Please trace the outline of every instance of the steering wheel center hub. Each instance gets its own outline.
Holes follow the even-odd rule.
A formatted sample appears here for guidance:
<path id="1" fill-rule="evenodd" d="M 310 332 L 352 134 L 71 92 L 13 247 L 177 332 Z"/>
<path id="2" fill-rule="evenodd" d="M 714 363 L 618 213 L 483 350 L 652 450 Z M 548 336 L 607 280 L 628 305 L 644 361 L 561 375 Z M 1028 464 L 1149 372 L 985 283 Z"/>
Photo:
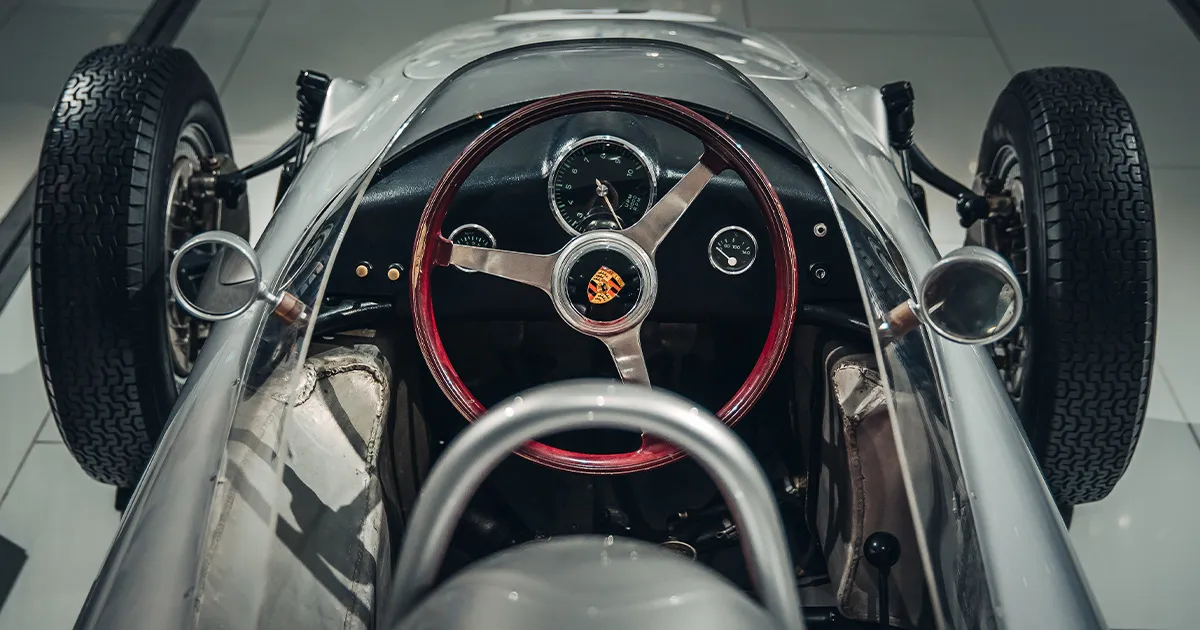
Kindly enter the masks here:
<path id="1" fill-rule="evenodd" d="M 623 332 L 641 323 L 652 309 L 657 293 L 657 275 L 650 255 L 629 238 L 619 233 L 604 231 L 587 233 L 573 240 L 563 251 L 553 270 L 551 297 L 557 312 L 569 325 L 587 334 L 606 335 Z"/>

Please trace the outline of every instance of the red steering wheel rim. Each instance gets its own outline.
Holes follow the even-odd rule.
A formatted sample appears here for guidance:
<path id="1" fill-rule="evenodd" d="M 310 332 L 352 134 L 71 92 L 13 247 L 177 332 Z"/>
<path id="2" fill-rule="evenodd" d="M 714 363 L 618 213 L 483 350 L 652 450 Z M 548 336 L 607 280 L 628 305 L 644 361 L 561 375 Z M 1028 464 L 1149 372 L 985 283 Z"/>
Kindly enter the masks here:
<path id="1" fill-rule="evenodd" d="M 451 245 L 440 233 L 444 220 L 459 187 L 489 154 L 521 131 L 559 116 L 590 111 L 616 111 L 649 116 L 681 128 L 701 140 L 705 147 L 703 159 L 716 174 L 727 168 L 736 172 L 750 191 L 764 217 L 770 236 L 775 272 L 775 299 L 771 325 L 763 348 L 748 378 L 734 395 L 715 415 L 726 424 L 732 427 L 759 400 L 786 354 L 793 326 L 797 292 L 797 266 L 793 239 L 784 210 L 772 186 L 756 163 L 724 130 L 694 111 L 672 101 L 648 95 L 618 91 L 584 91 L 547 98 L 521 108 L 490 127 L 463 150 L 436 185 L 420 218 L 414 243 L 410 280 L 410 297 L 416 337 L 423 356 L 441 390 L 466 419 L 471 422 L 486 411 L 455 370 L 443 346 L 436 323 L 430 288 L 430 276 L 433 265 L 448 265 Z M 679 449 L 662 441 L 646 440 L 638 451 L 616 454 L 591 454 L 568 451 L 533 441 L 517 451 L 520 456 L 555 469 L 592 474 L 618 474 L 652 469 L 684 457 Z"/>

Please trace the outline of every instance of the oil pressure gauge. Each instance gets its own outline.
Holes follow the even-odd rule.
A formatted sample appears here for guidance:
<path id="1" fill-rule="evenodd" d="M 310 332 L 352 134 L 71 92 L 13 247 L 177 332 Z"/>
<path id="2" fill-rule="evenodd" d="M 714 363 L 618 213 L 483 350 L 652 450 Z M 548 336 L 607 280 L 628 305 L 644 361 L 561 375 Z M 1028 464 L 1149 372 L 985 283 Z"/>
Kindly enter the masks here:
<path id="1" fill-rule="evenodd" d="M 757 253 L 757 242 L 753 235 L 744 228 L 737 226 L 728 226 L 716 232 L 709 243 L 708 254 L 710 262 L 714 268 L 723 273 L 730 275 L 738 275 L 747 271 L 756 259 Z"/>

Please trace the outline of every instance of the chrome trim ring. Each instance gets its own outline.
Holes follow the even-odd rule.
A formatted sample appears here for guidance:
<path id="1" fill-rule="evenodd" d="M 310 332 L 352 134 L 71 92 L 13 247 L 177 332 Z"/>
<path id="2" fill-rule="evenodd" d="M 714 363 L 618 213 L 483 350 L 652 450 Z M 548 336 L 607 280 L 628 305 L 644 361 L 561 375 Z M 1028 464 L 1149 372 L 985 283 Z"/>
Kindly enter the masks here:
<path id="1" fill-rule="evenodd" d="M 555 218 L 563 229 L 573 236 L 579 236 L 580 232 L 570 226 L 558 207 L 554 197 L 554 182 L 560 167 L 565 159 L 578 149 L 591 144 L 602 142 L 609 142 L 620 145 L 630 151 L 642 164 L 650 178 L 650 189 L 645 212 L 652 208 L 657 198 L 657 163 L 651 161 L 640 148 L 628 141 L 618 137 L 609 135 L 594 135 L 575 140 L 559 150 L 555 157 L 547 179 L 547 193 L 550 206 Z"/>
<path id="2" fill-rule="evenodd" d="M 487 229 L 481 225 L 476 223 L 465 223 L 456 228 L 448 235 L 447 240 L 453 243 L 456 236 L 465 229 L 475 229 L 483 233 L 490 243 L 489 248 L 495 249 L 497 246 L 497 241 L 493 234 Z M 457 269 L 465 273 L 476 273 L 477 270 L 466 269 L 456 265 L 452 265 Z"/>
<path id="3" fill-rule="evenodd" d="M 552 270 L 550 295 L 556 311 L 568 325 L 585 334 L 600 337 L 612 336 L 629 330 L 640 324 L 649 314 L 657 297 L 657 277 L 655 267 L 650 255 L 629 238 L 617 232 L 599 231 L 588 233 L 573 240 L 562 250 Z M 574 308 L 567 294 L 568 275 L 571 269 L 585 254 L 610 248 L 627 257 L 642 275 L 642 292 L 638 301 L 628 314 L 612 322 L 602 322 L 586 318 Z"/>
<path id="4" fill-rule="evenodd" d="M 244 240 L 233 234 L 219 230 L 201 233 L 190 239 L 180 248 L 178 253 L 171 262 L 168 279 L 172 290 L 176 297 L 176 303 L 191 316 L 207 322 L 215 322 L 229 320 L 245 312 L 254 304 L 256 300 L 250 300 L 235 310 L 224 313 L 212 313 L 204 310 L 189 300 L 178 287 L 179 266 L 184 255 L 197 247 L 212 244 L 229 247 L 243 257 L 252 270 L 254 279 L 257 285 L 257 296 L 269 300 L 274 304 L 277 300 L 267 289 L 262 280 L 263 276 L 260 262 L 252 246 Z"/>
<path id="5" fill-rule="evenodd" d="M 732 276 L 740 275 L 749 270 L 757 259 L 758 245 L 756 238 L 746 229 L 735 225 L 731 225 L 722 228 L 715 232 L 709 242 L 706 251 L 706 256 L 711 265 L 721 273 Z M 712 249 L 716 241 L 720 236 L 729 231 L 737 231 L 746 235 L 750 240 L 754 248 L 754 253 L 746 267 L 740 270 L 734 270 L 732 271 L 724 269 L 715 263 L 712 256 Z"/>
<path id="6" fill-rule="evenodd" d="M 920 299 L 913 300 L 915 306 L 914 311 L 920 321 L 941 336 L 956 343 L 971 345 L 982 345 L 994 343 L 1008 334 L 1016 327 L 1021 318 L 1024 306 L 1024 298 L 1019 281 L 1006 260 L 999 254 L 991 250 L 978 246 L 965 246 L 948 254 L 929 268 L 924 277 L 920 281 L 917 293 Z M 976 338 L 963 337 L 937 324 L 928 314 L 924 300 L 925 288 L 955 266 L 964 264 L 979 264 L 989 269 L 1009 287 L 1014 291 L 1014 316 L 1005 325 L 986 337 Z"/>

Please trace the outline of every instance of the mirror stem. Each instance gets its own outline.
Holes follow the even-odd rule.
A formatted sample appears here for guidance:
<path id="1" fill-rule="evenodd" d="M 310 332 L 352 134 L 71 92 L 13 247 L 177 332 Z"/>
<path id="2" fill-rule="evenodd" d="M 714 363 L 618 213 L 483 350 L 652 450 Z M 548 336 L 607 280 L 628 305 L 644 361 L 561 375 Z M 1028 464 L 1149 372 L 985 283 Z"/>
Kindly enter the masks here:
<path id="1" fill-rule="evenodd" d="M 287 324 L 291 324 L 298 320 L 302 320 L 307 317 L 307 311 L 304 304 L 294 295 L 285 291 L 276 299 L 271 294 L 264 291 L 263 296 L 275 303 L 273 313 Z"/>
<path id="2" fill-rule="evenodd" d="M 890 341 L 903 336 L 920 325 L 920 320 L 917 314 L 917 305 L 911 299 L 904 302 L 884 315 L 883 321 L 879 327 L 880 338 L 886 341 Z"/>

